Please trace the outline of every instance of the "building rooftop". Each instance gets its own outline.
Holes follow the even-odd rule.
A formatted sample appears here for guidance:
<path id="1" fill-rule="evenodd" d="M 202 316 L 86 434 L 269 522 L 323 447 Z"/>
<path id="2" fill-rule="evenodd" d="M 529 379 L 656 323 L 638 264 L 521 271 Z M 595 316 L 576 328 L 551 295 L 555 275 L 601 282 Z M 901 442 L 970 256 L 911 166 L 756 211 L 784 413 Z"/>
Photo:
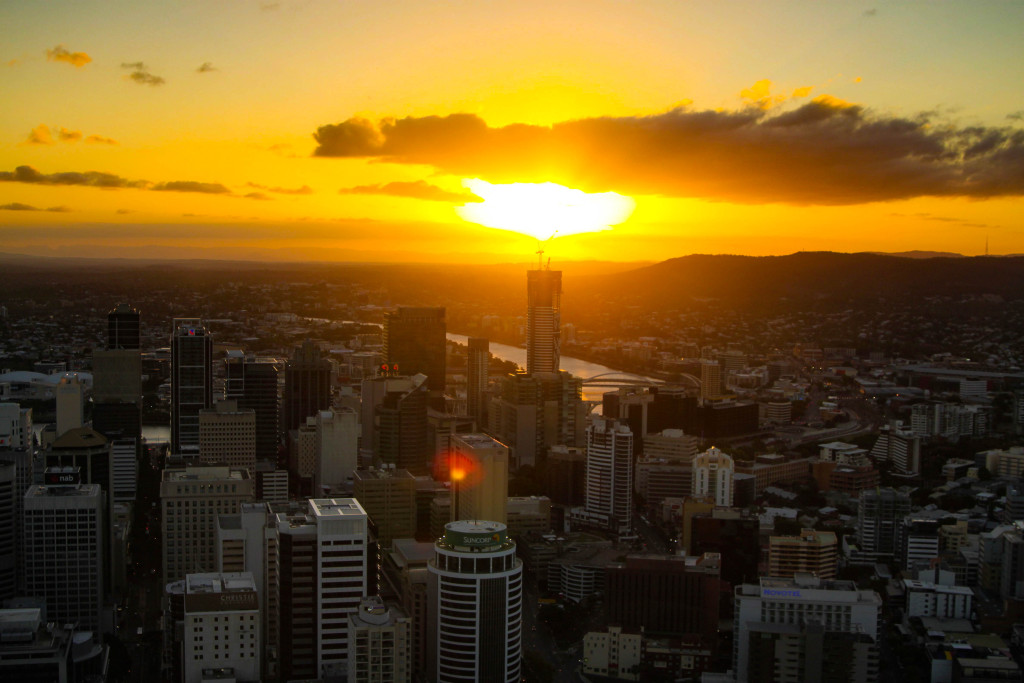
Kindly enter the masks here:
<path id="1" fill-rule="evenodd" d="M 366 512 L 355 498 L 342 498 L 338 499 L 310 499 L 309 502 L 310 509 L 313 515 L 322 517 L 355 516 L 366 516 Z"/>
<path id="2" fill-rule="evenodd" d="M 240 572 L 218 573 L 207 573 L 187 574 L 186 579 L 186 592 L 190 594 L 211 593 L 256 592 L 256 585 L 252 574 L 248 572 Z"/>

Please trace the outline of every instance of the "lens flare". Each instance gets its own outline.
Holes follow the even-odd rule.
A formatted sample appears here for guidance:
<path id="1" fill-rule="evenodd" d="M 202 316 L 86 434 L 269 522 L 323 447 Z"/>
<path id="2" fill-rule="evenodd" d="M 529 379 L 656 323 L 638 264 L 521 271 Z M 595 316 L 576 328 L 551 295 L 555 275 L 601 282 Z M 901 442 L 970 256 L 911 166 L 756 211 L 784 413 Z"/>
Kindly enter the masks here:
<path id="1" fill-rule="evenodd" d="M 553 237 L 606 230 L 626 220 L 636 207 L 632 198 L 612 192 L 592 194 L 553 183 L 533 184 L 529 183 L 493 184 L 476 178 L 463 180 L 463 185 L 485 201 L 455 208 L 458 215 L 466 221 L 494 228 L 518 232 L 543 241 Z"/>

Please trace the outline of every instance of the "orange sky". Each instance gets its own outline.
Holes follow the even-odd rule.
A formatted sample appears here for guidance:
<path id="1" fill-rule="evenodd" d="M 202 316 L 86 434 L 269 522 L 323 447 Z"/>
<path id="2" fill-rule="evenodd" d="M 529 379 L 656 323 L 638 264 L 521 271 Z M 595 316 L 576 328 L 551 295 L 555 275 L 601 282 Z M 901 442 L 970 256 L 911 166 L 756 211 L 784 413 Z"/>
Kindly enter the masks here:
<path id="1" fill-rule="evenodd" d="M 487 212 L 464 182 L 475 178 L 493 184 L 556 183 L 591 194 L 628 196 L 635 208 L 624 222 L 611 211 L 602 232 L 557 237 L 544 247 L 555 259 L 656 260 L 692 253 L 780 254 L 801 250 L 941 251 L 1023 253 L 1024 113 L 1019 36 L 1024 33 L 1024 5 L 1017 3 L 851 3 L 573 2 L 235 2 L 179 2 L 170 7 L 128 2 L 5 3 L 0 9 L 5 38 L 0 57 L 0 251 L 47 254 L 217 258 L 472 261 L 526 260 L 538 247 L 535 238 L 466 222 Z M 522 194 L 498 207 L 496 224 L 536 229 L 539 195 Z M 560 235 L 572 231 L 569 211 Z"/>

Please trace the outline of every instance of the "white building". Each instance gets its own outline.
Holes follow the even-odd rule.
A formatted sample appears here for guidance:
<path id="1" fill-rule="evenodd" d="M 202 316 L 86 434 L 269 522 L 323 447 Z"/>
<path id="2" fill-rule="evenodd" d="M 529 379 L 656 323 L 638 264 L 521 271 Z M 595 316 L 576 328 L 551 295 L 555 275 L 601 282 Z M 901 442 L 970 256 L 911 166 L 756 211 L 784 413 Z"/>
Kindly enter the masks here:
<path id="1" fill-rule="evenodd" d="M 902 579 L 906 600 L 905 617 L 934 617 L 946 619 L 972 619 L 973 591 L 970 587 L 954 585 L 953 572 L 941 572 L 937 570 L 924 570 L 918 573 L 918 579 Z"/>
<path id="2" fill-rule="evenodd" d="M 735 680 L 743 683 L 758 680 L 751 672 L 756 665 L 758 671 L 769 665 L 776 671 L 775 681 L 797 681 L 820 680 L 822 669 L 830 656 L 849 657 L 853 665 L 849 681 L 877 681 L 878 667 L 877 643 L 879 614 L 882 602 L 877 593 L 859 589 L 851 581 L 823 581 L 807 575 L 798 575 L 792 579 L 761 578 L 759 584 L 742 584 L 735 589 L 735 626 L 733 661 Z"/>
<path id="3" fill-rule="evenodd" d="M 733 500 L 733 487 L 734 463 L 733 458 L 714 447 L 698 455 L 693 459 L 692 495 L 712 498 L 717 506 L 731 507 Z"/>
<path id="4" fill-rule="evenodd" d="M 444 537 L 435 542 L 434 558 L 429 561 L 428 607 L 428 678 L 437 683 L 476 681 L 515 683 L 520 680 L 522 648 L 522 561 L 516 558 L 514 542 L 508 538 L 505 524 L 483 521 L 457 521 L 446 524 Z"/>
<path id="5" fill-rule="evenodd" d="M 586 474 L 585 513 L 590 520 L 619 533 L 628 533 L 631 528 L 633 482 L 633 434 L 624 422 L 595 415 L 586 429 Z"/>
<path id="6" fill-rule="evenodd" d="M 133 438 L 111 440 L 111 457 L 113 469 L 112 486 L 113 499 L 114 503 L 123 502 L 132 502 L 136 500 L 138 474 L 137 441 Z"/>
<path id="7" fill-rule="evenodd" d="M 203 673 L 207 669 L 216 669 L 231 673 L 236 681 L 261 681 L 261 618 L 255 582 L 251 573 L 239 573 L 203 573 L 186 575 L 185 583 L 183 649 L 182 647 L 184 683 L 202 683 L 207 680 Z"/>
<path id="8" fill-rule="evenodd" d="M 906 474 L 918 474 L 920 470 L 920 438 L 911 431 L 904 428 L 901 421 L 893 421 L 881 427 L 879 435 L 870 453 L 871 457 L 877 462 L 891 462 L 894 469 L 898 472 Z"/>
<path id="9" fill-rule="evenodd" d="M 29 408 L 22 409 L 18 403 L 5 402 L 0 404 L 0 449 L 16 450 L 29 448 L 33 443 L 32 412 Z"/>
<path id="10" fill-rule="evenodd" d="M 344 676 L 347 670 L 348 644 L 348 615 L 358 610 L 360 602 L 367 594 L 370 572 L 375 570 L 370 564 L 367 514 L 355 498 L 338 499 L 310 499 L 308 503 L 312 521 L 316 528 L 315 565 L 315 579 L 318 590 L 316 629 L 318 637 L 317 667 L 320 677 Z"/>
<path id="11" fill-rule="evenodd" d="M 362 600 L 358 610 L 349 614 L 348 638 L 350 645 L 347 683 L 408 682 L 412 680 L 412 619 L 396 605 L 385 605 L 377 596 Z"/>
<path id="12" fill-rule="evenodd" d="M 45 598 L 47 619 L 54 622 L 78 624 L 78 628 L 100 631 L 105 562 L 104 543 L 104 494 L 99 484 L 80 484 L 80 471 L 76 468 L 50 468 L 44 474 L 46 485 L 30 487 L 24 499 L 24 549 L 25 584 L 27 594 Z"/>
<path id="13" fill-rule="evenodd" d="M 643 647 L 643 636 L 639 633 L 624 632 L 620 626 L 609 626 L 607 631 L 586 632 L 583 641 L 583 664 L 582 669 L 584 674 L 607 677 L 630 681 L 640 680 L 640 669 Z"/>

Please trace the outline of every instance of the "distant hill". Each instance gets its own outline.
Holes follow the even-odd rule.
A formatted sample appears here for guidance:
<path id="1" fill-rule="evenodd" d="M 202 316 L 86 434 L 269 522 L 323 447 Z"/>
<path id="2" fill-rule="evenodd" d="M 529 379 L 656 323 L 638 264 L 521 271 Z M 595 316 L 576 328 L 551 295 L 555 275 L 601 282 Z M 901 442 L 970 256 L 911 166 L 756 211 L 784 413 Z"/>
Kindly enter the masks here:
<path id="1" fill-rule="evenodd" d="M 942 296 L 952 297 L 994 295 L 1007 299 L 1024 299 L 1024 257 L 982 257 L 942 256 L 919 258 L 863 253 L 802 252 L 786 256 L 756 257 L 724 255 L 694 255 L 671 259 L 651 266 L 592 279 L 586 288 L 598 297 L 622 300 L 624 294 L 641 305 L 663 308 L 685 307 L 687 302 L 697 299 L 715 299 L 736 307 L 758 306 L 782 300 L 797 302 L 827 301 L 832 303 L 870 299 L 902 299 Z"/>
<path id="2" fill-rule="evenodd" d="M 905 258 L 916 258 L 920 259 L 937 258 L 966 258 L 963 254 L 951 252 L 941 252 L 929 251 L 913 250 L 902 252 L 863 252 L 876 255 L 895 256 Z"/>

